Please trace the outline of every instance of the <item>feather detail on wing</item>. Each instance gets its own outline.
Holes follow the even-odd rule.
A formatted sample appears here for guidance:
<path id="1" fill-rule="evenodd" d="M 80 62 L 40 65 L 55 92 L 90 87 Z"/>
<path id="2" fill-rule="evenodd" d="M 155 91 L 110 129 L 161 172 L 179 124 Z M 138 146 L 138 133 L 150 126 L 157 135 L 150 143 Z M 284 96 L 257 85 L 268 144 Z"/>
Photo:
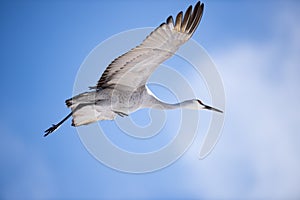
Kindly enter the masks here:
<path id="1" fill-rule="evenodd" d="M 96 87 L 90 87 L 93 89 L 103 89 L 107 87 L 111 87 L 117 85 L 124 85 L 134 89 L 139 87 L 145 85 L 148 79 L 156 68 L 163 62 L 172 56 L 178 49 L 184 43 L 192 36 L 198 26 L 202 16 L 204 7 L 204 4 L 199 2 L 196 4 L 194 9 L 190 5 L 183 16 L 183 12 L 178 13 L 174 24 L 172 16 L 168 17 L 165 23 L 163 23 L 150 34 L 146 38 L 140 45 L 132 49 L 128 52 L 115 59 L 106 69 L 98 82 Z"/>

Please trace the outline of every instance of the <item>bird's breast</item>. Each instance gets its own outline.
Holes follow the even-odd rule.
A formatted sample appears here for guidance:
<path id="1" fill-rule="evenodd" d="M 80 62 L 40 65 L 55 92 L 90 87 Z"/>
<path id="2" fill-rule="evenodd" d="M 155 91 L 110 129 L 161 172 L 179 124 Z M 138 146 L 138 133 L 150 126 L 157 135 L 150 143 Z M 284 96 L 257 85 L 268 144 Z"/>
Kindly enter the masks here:
<path id="1" fill-rule="evenodd" d="M 116 91 L 112 93 L 111 100 L 112 110 L 114 110 L 119 111 L 124 113 L 129 114 L 139 109 L 142 101 L 140 92 L 136 91 L 133 92 L 129 91 Z"/>

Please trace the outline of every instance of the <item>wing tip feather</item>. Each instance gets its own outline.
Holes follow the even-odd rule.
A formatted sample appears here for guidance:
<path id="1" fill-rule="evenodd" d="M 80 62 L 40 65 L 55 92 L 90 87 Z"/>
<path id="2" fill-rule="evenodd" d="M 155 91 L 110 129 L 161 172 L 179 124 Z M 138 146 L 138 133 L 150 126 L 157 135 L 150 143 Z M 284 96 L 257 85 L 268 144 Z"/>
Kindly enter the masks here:
<path id="1" fill-rule="evenodd" d="M 181 26 L 182 22 L 183 12 L 181 11 L 177 14 L 176 18 L 174 30 L 175 28 L 175 30 L 180 32 L 181 30 Z"/>
<path id="2" fill-rule="evenodd" d="M 189 34 L 192 35 L 194 33 L 198 26 L 201 20 L 203 14 L 204 8 L 204 4 L 199 1 L 198 2 L 195 7 L 193 13 L 193 21 L 189 30 L 188 31 Z"/>
<path id="3" fill-rule="evenodd" d="M 201 20 L 203 14 L 204 8 L 204 3 L 201 3 L 201 1 L 198 1 L 195 6 L 194 9 L 192 5 L 190 5 L 184 13 L 182 11 L 178 13 L 176 17 L 175 24 L 174 23 L 172 16 L 169 16 L 167 19 L 167 24 L 171 24 L 174 25 L 174 30 L 176 30 L 176 31 L 189 34 L 190 36 L 194 33 L 198 26 Z"/>

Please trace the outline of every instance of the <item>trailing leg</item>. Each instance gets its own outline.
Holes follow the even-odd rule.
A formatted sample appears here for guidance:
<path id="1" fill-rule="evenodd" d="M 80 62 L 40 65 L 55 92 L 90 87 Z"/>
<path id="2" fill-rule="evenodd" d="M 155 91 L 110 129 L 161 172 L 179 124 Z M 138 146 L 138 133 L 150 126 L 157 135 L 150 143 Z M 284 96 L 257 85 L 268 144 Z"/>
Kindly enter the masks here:
<path id="1" fill-rule="evenodd" d="M 56 130 L 58 128 L 59 128 L 60 125 L 64 123 L 67 119 L 71 117 L 73 112 L 70 113 L 63 119 L 58 123 L 57 124 L 53 124 L 52 127 L 48 128 L 45 132 L 44 137 L 45 137 Z"/>

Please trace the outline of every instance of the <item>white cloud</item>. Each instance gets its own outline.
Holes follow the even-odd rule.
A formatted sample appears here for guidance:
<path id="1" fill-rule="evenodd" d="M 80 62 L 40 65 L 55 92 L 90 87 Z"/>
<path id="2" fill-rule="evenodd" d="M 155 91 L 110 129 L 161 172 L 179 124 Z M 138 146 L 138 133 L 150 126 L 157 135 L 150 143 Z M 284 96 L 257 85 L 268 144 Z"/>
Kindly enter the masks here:
<path id="1" fill-rule="evenodd" d="M 1 194 L 1 198 L 8 199 L 30 199 L 53 198 L 57 195 L 56 187 L 55 187 L 53 174 L 47 165 L 47 163 L 41 156 L 33 146 L 29 145 L 26 141 L 21 139 L 18 135 L 9 129 L 2 125 L 1 128 L 2 137 L 1 138 L 1 146 L 4 151 L 1 151 L 0 155 L 2 163 L 1 164 L 2 175 Z"/>
<path id="2" fill-rule="evenodd" d="M 197 190 L 197 195 L 208 198 L 272 198 L 287 199 L 300 197 L 299 187 L 300 183 L 300 164 L 299 149 L 300 143 L 298 115 L 300 109 L 299 100 L 300 70 L 299 66 L 300 60 L 299 54 L 300 50 L 300 29 L 292 12 L 281 12 L 276 20 L 274 31 L 274 38 L 267 39 L 262 43 L 256 43 L 252 41 L 242 41 L 213 56 L 224 80 L 227 102 L 225 125 L 222 137 L 211 155 L 202 161 L 196 160 L 195 155 L 199 149 L 195 149 L 201 144 L 194 144 L 187 159 L 193 167 L 189 168 L 190 175 L 185 182 L 190 182 L 193 193 Z"/>

